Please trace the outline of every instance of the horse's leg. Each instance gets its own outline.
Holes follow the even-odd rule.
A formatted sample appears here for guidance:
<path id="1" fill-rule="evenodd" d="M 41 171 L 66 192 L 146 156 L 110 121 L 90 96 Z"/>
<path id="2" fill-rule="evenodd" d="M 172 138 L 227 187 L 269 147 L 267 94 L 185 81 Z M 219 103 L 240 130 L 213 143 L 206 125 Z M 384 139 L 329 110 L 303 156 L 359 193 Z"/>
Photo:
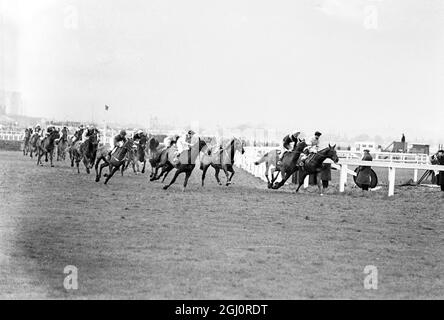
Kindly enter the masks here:
<path id="1" fill-rule="evenodd" d="M 100 169 L 100 173 L 99 175 L 98 168 L 98 167 L 102 159 L 102 157 L 99 157 L 96 161 L 95 168 L 96 176 L 96 180 L 94 181 L 99 182 L 101 174 L 102 167 L 102 165 Z"/>
<path id="2" fill-rule="evenodd" d="M 185 175 L 184 183 L 182 191 L 184 192 L 188 182 L 188 180 L 192 172 L 192 170 L 188 171 L 185 171 L 186 177 Z"/>
<path id="3" fill-rule="evenodd" d="M 173 167 L 168 167 L 165 172 L 164 178 L 163 178 L 162 182 L 163 184 L 168 175 L 173 169 Z"/>
<path id="4" fill-rule="evenodd" d="M 86 169 L 87 174 L 90 174 L 89 163 L 88 159 L 84 156 L 82 160 L 83 160 L 83 163 Z"/>
<path id="5" fill-rule="evenodd" d="M 320 173 L 316 174 L 317 183 L 320 196 L 321 195 L 322 196 L 324 192 L 324 189 L 322 181 L 320 178 L 320 174 L 318 174 Z"/>
<path id="6" fill-rule="evenodd" d="M 71 163 L 71 167 L 74 167 L 74 157 L 73 152 L 71 149 L 69 152 Z"/>
<path id="7" fill-rule="evenodd" d="M 159 166 L 156 166 L 154 169 L 154 170 L 151 175 L 150 181 L 154 181 L 160 179 L 157 177 L 158 169 L 159 171 Z M 163 172 L 163 168 L 162 166 L 162 170 Z"/>
<path id="8" fill-rule="evenodd" d="M 229 176 L 228 172 L 227 165 L 223 165 L 222 168 L 222 169 L 224 172 L 226 176 L 226 186 L 229 186 L 230 185 Z"/>
<path id="9" fill-rule="evenodd" d="M 299 177 L 298 186 L 296 190 L 296 194 L 298 192 L 301 187 L 304 183 L 304 181 L 308 174 L 305 171 L 301 173 L 301 170 L 300 173 L 303 174 Z"/>
<path id="10" fill-rule="evenodd" d="M 141 173 L 144 174 L 145 173 L 146 163 L 146 158 L 143 162 L 143 167 Z"/>
<path id="11" fill-rule="evenodd" d="M 81 160 L 76 154 L 76 158 L 75 160 L 78 173 L 79 175 L 80 173 L 79 165 Z"/>
<path id="12" fill-rule="evenodd" d="M 115 166 L 117 167 L 113 167 L 112 170 L 110 168 L 110 172 L 107 176 L 104 183 L 106 185 L 111 178 L 115 173 L 115 172 L 119 170 L 119 166 Z"/>
<path id="13" fill-rule="evenodd" d="M 178 169 L 175 173 L 175 174 L 173 178 L 169 184 L 163 187 L 164 190 L 166 190 L 173 184 L 174 184 L 179 174 L 183 172 L 182 170 Z"/>
<path id="14" fill-rule="evenodd" d="M 284 185 L 288 179 L 292 176 L 295 171 L 293 172 L 282 172 L 281 170 L 281 175 L 282 179 L 281 182 L 280 182 L 273 187 L 273 189 L 278 189 Z"/>
<path id="15" fill-rule="evenodd" d="M 229 184 L 231 184 L 232 179 L 235 173 L 235 171 L 233 167 L 234 166 L 230 166 L 230 167 L 226 169 L 230 172 L 231 172 L 231 174 L 229 178 Z"/>
<path id="16" fill-rule="evenodd" d="M 207 166 L 203 166 L 202 169 L 203 170 L 202 175 L 202 187 L 204 187 L 204 182 L 206 174 L 207 171 L 210 166 L 211 165 L 205 165 Z"/>
<path id="17" fill-rule="evenodd" d="M 53 154 L 54 150 L 53 150 L 49 152 L 50 156 L 50 166 L 53 167 L 54 167 L 53 160 Z"/>
<path id="18" fill-rule="evenodd" d="M 220 168 L 216 166 L 214 167 L 215 169 L 215 177 L 217 181 L 218 184 L 221 185 L 222 185 L 221 180 L 220 182 L 219 176 Z"/>

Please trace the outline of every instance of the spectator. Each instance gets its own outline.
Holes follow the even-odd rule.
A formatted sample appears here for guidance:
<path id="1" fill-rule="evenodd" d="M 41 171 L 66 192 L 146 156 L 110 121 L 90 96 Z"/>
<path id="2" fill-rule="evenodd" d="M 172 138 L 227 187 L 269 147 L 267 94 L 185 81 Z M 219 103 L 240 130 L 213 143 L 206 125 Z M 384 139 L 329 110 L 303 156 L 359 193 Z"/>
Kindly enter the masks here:
<path id="1" fill-rule="evenodd" d="M 368 191 L 371 183 L 371 167 L 369 166 L 361 166 L 359 169 L 356 181 L 357 184 L 361 185 L 362 190 L 364 191 Z M 369 150 L 366 149 L 363 156 L 362 161 L 372 161 L 373 159 L 369 151 Z"/>

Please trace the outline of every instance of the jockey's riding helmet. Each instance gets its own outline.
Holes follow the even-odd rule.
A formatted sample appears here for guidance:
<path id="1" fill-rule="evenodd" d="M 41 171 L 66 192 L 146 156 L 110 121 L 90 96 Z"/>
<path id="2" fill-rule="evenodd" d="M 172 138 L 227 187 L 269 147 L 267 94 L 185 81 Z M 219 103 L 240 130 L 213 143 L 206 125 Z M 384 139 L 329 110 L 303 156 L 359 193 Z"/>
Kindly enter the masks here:
<path id="1" fill-rule="evenodd" d="M 300 132 L 297 132 L 292 135 L 294 139 L 297 139 L 300 134 Z"/>
<path id="2" fill-rule="evenodd" d="M 194 135 L 195 133 L 193 130 L 189 130 L 188 133 L 188 135 Z"/>
<path id="3" fill-rule="evenodd" d="M 126 136 L 126 130 L 121 130 L 120 133 L 121 136 Z"/>
<path id="4" fill-rule="evenodd" d="M 315 136 L 319 136 L 318 137 L 322 135 L 322 133 L 318 131 L 316 131 L 315 134 Z"/>

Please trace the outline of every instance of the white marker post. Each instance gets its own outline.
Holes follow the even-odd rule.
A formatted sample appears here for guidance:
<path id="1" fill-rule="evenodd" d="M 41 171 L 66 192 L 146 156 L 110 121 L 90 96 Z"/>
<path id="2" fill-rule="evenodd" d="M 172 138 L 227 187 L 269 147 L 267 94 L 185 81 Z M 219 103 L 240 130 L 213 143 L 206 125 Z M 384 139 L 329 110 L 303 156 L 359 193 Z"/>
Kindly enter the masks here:
<path id="1" fill-rule="evenodd" d="M 345 190 L 345 186 L 347 182 L 348 165 L 347 164 L 343 164 L 341 165 L 340 174 L 339 191 L 342 192 L 346 191 Z"/>
<path id="2" fill-rule="evenodd" d="M 392 196 L 394 195 L 395 179 L 395 173 L 396 171 L 395 167 L 389 167 L 389 171 L 388 175 L 389 185 L 388 196 Z"/>
<path id="3" fill-rule="evenodd" d="M 414 173 L 413 182 L 416 183 L 418 182 L 418 169 L 414 169 Z"/>

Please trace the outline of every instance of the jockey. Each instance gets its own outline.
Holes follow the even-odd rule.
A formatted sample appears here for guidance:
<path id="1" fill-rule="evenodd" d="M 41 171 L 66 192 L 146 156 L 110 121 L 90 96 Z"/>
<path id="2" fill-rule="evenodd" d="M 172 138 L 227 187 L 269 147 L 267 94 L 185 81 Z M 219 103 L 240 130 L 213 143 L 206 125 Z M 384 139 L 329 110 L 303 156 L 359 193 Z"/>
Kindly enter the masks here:
<path id="1" fill-rule="evenodd" d="M 323 134 L 318 131 L 316 131 L 315 134 L 310 140 L 307 147 L 305 147 L 301 156 L 300 160 L 300 164 L 302 167 L 305 163 L 305 161 L 311 153 L 312 154 L 317 153 L 319 148 L 319 142 L 320 136 Z"/>
<path id="2" fill-rule="evenodd" d="M 65 141 L 67 141 L 68 134 L 68 130 L 67 126 L 64 126 L 61 131 L 61 136 L 60 140 Z"/>
<path id="3" fill-rule="evenodd" d="M 76 143 L 77 141 L 82 139 L 82 137 L 84 130 L 85 130 L 83 125 L 80 125 L 74 134 L 74 137 L 72 141 L 72 144 Z"/>
<path id="4" fill-rule="evenodd" d="M 40 137 L 42 136 L 42 130 L 40 124 L 36 124 L 34 128 L 34 133 Z"/>
<path id="5" fill-rule="evenodd" d="M 93 126 L 86 126 L 88 127 L 84 130 L 83 131 L 81 138 L 81 141 L 84 142 L 88 140 L 90 136 L 94 133 L 95 129 Z"/>
<path id="6" fill-rule="evenodd" d="M 196 140 L 195 132 L 193 130 L 189 130 L 186 134 L 180 137 L 177 141 L 177 148 L 176 155 L 173 161 L 173 162 L 177 163 L 180 155 L 183 151 L 190 150 L 193 145 L 195 144 Z"/>
<path id="7" fill-rule="evenodd" d="M 164 143 L 167 148 L 168 148 L 174 145 L 177 145 L 178 140 L 180 137 L 179 135 L 175 134 L 173 135 L 168 136 L 164 139 Z"/>
<path id="8" fill-rule="evenodd" d="M 280 158 L 278 160 L 278 164 L 280 163 L 283 158 L 283 157 L 287 151 L 292 151 L 298 142 L 299 140 L 300 131 L 295 133 L 286 135 L 283 139 L 283 150 L 282 150 Z M 291 147 L 291 143 L 293 143 L 293 147 Z"/>
<path id="9" fill-rule="evenodd" d="M 133 136 L 133 140 L 138 143 L 140 140 L 145 134 L 143 131 L 144 130 L 138 129 L 140 130 L 137 130 Z"/>
<path id="10" fill-rule="evenodd" d="M 111 151 L 110 154 L 111 154 L 117 150 L 117 148 L 122 147 L 123 144 L 127 141 L 126 134 L 126 130 L 121 130 L 119 134 L 115 136 L 113 141 L 114 143 L 114 147 Z"/>
<path id="11" fill-rule="evenodd" d="M 52 126 L 48 126 L 46 132 L 45 136 L 49 136 L 52 132 L 56 131 L 56 130 L 55 126 L 51 125 Z"/>

